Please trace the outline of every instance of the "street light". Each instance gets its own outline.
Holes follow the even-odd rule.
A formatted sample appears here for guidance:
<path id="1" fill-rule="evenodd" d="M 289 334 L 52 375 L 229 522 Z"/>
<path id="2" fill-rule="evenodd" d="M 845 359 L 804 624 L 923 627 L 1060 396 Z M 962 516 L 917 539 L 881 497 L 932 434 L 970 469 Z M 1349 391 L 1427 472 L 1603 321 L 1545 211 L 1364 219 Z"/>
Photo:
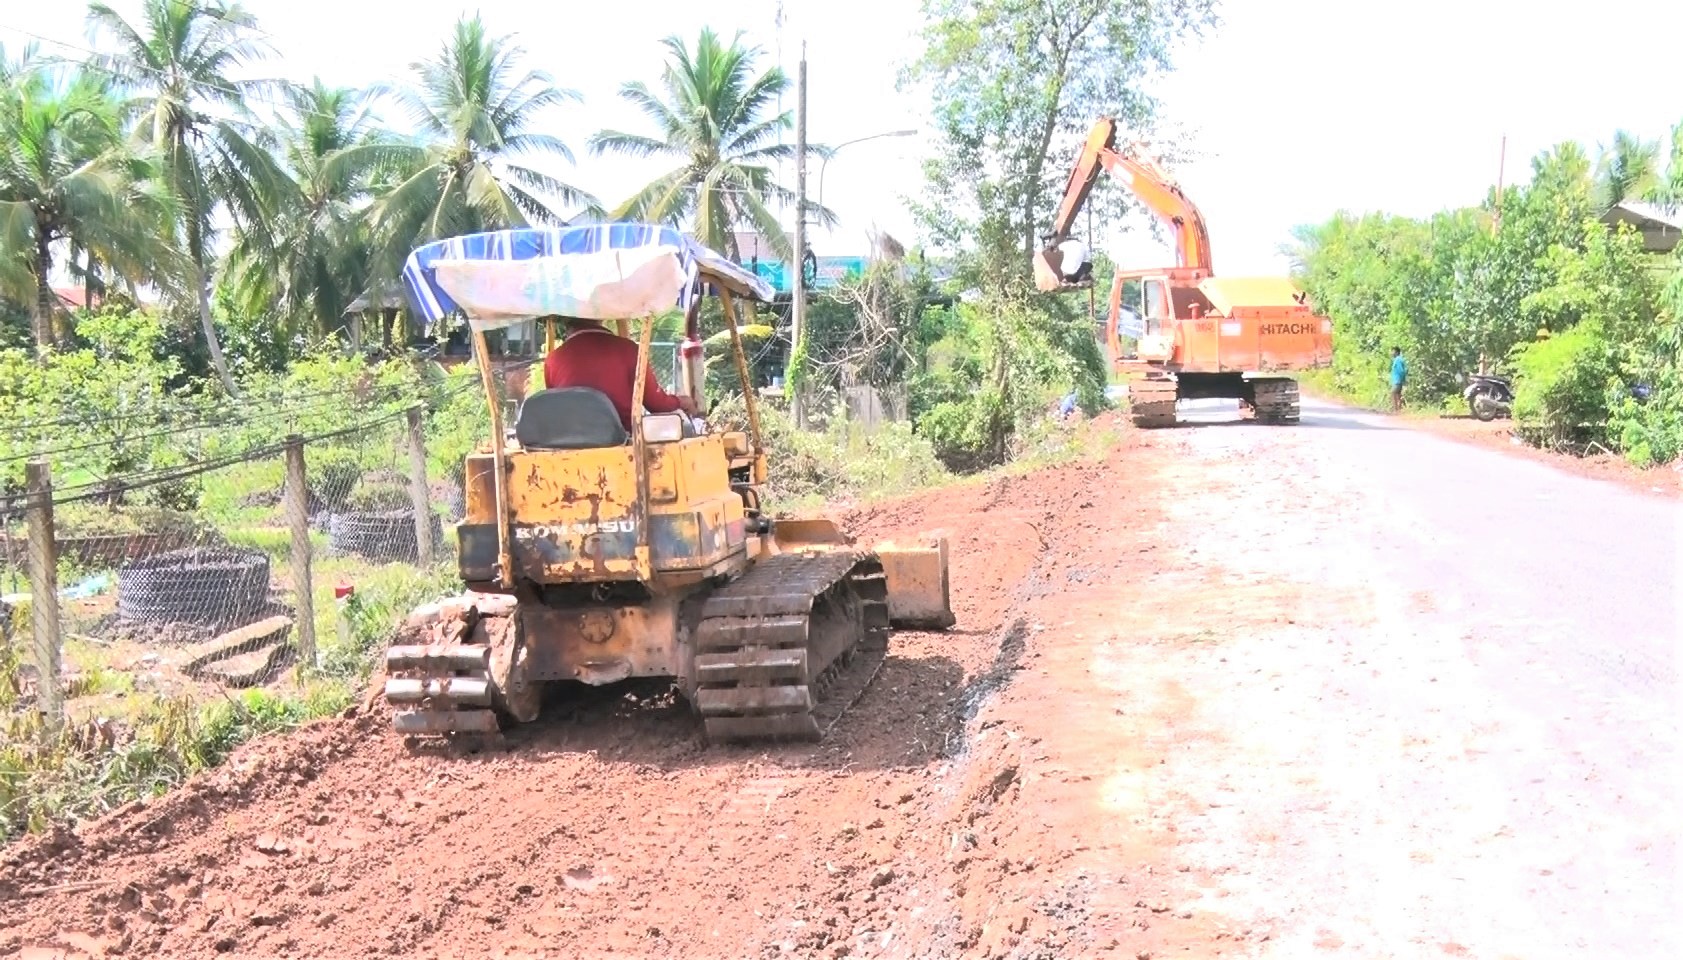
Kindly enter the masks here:
<path id="1" fill-rule="evenodd" d="M 915 136 L 919 131 L 915 129 L 906 129 L 879 133 L 844 142 L 831 149 L 821 160 L 819 185 L 817 205 L 823 207 L 824 179 L 828 161 L 834 153 L 847 146 L 879 138 Z"/>

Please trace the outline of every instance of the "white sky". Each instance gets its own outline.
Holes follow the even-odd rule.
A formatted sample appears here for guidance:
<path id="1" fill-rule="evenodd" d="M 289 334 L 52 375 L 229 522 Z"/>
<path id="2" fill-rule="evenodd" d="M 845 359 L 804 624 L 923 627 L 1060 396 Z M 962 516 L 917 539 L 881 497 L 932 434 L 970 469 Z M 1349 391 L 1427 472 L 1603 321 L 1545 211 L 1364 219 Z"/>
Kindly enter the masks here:
<path id="1" fill-rule="evenodd" d="M 1210 220 L 1218 274 L 1274 273 L 1286 269 L 1276 250 L 1296 224 L 1321 221 L 1340 208 L 1419 215 L 1479 201 L 1496 178 L 1501 138 L 1506 134 L 1508 181 L 1525 178 L 1531 156 L 1557 140 L 1579 139 L 1592 149 L 1620 127 L 1657 139 L 1683 117 L 1683 87 L 1664 38 L 1683 35 L 1683 4 L 1672 0 L 1610 0 L 1590 12 L 1541 14 L 1542 5 L 1524 0 L 1416 0 L 1408 4 L 1315 0 L 1228 0 L 1220 32 L 1179 56 L 1180 71 L 1160 85 L 1166 121 L 1192 132 L 1199 157 L 1177 171 L 1183 187 Z M 587 135 L 605 126 L 647 130 L 615 93 L 625 79 L 656 83 L 663 60 L 659 40 L 670 32 L 691 38 L 704 23 L 727 35 L 740 28 L 793 76 L 802 38 L 807 42 L 810 139 L 832 144 L 885 131 L 923 126 L 924 102 L 895 92 L 896 68 L 917 52 L 916 0 L 785 1 L 782 33 L 776 28 L 777 0 L 640 0 L 600 3 L 483 0 L 477 7 L 493 33 L 514 33 L 534 65 L 584 94 L 585 103 L 555 111 L 551 129 L 575 148 L 579 164 L 556 172 L 613 204 L 660 171 L 661 164 L 587 155 Z M 280 55 L 264 73 L 347 85 L 407 81 L 409 63 L 434 53 L 466 6 L 459 0 L 247 0 Z M 925 137 L 881 139 L 848 147 L 828 163 L 823 199 L 843 220 L 834 237 L 816 231 L 812 244 L 820 255 L 862 253 L 872 223 L 909 243 L 916 235 L 900 197 L 919 191 Z M 38 35 L 48 53 L 88 47 L 81 3 L 0 2 L 0 40 L 10 51 Z M 1167 264 L 1171 254 L 1137 229 L 1125 237 L 1100 237 L 1097 245 L 1130 266 Z M 817 199 L 820 163 L 809 164 L 809 192 Z M 139 0 L 115 0 L 118 11 L 136 11 Z"/>

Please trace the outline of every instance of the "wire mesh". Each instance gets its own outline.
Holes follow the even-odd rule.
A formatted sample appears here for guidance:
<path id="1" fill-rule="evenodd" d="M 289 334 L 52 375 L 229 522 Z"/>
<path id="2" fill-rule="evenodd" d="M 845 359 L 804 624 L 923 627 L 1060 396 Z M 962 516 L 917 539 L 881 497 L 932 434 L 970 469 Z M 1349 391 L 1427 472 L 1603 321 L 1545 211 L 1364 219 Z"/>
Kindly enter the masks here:
<path id="1" fill-rule="evenodd" d="M 170 697 L 217 688 L 252 688 L 285 680 L 300 663 L 347 673 L 366 663 L 371 646 L 401 618 L 417 585 L 443 586 L 454 567 L 447 524 L 461 516 L 460 487 L 448 474 L 429 479 L 424 421 L 388 407 L 364 411 L 360 423 L 296 417 L 270 426 L 269 435 L 219 457 L 203 445 L 198 461 L 94 479 L 76 465 L 54 466 L 52 557 L 62 649 L 58 670 L 38 668 L 53 657 L 31 620 L 30 552 L 43 549 L 29 534 L 27 498 L 14 491 L 0 502 L 0 610 L 7 628 L 0 640 L 0 712 L 40 704 L 42 675 L 59 677 L 56 687 L 72 703 L 140 693 Z M 296 490 L 282 430 L 313 429 L 302 441 L 303 484 Z M 357 595 L 370 589 L 385 602 L 374 612 Z"/>

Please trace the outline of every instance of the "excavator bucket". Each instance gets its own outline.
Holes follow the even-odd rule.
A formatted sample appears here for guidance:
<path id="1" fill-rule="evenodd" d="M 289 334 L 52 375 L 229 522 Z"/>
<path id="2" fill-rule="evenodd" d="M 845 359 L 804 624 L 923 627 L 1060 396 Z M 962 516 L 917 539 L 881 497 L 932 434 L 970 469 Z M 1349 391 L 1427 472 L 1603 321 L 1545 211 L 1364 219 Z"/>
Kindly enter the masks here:
<path id="1" fill-rule="evenodd" d="M 891 624 L 898 628 L 927 629 L 945 629 L 957 622 L 950 603 L 948 544 L 946 538 L 940 537 L 919 546 L 903 546 L 888 542 L 879 544 L 873 549 L 881 563 L 886 580 L 888 612 Z"/>
<path id="2" fill-rule="evenodd" d="M 1059 268 L 1062 260 L 1061 252 L 1054 247 L 1047 247 L 1036 252 L 1033 259 L 1033 273 L 1037 288 L 1043 292 L 1054 292 L 1063 287 L 1065 282 Z"/>

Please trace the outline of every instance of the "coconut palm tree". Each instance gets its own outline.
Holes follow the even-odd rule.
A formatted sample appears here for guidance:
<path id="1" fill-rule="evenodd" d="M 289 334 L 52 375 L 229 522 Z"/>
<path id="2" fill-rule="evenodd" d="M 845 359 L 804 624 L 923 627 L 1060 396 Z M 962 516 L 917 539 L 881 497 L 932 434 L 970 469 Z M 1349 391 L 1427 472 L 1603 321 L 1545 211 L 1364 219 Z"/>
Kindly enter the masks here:
<path id="1" fill-rule="evenodd" d="M 755 228 L 786 258 L 792 246 L 770 205 L 793 205 L 795 195 L 775 182 L 769 163 L 794 157 L 793 146 L 779 142 L 779 133 L 790 128 L 793 117 L 789 111 L 773 114 L 778 95 L 790 85 L 787 76 L 776 66 L 755 75 L 759 49 L 742 46 L 740 31 L 727 46 L 711 29 L 703 28 L 692 50 L 676 35 L 663 41 L 670 56 L 661 78 L 665 96 L 658 96 L 640 81 L 623 84 L 619 95 L 654 122 L 655 136 L 612 130 L 599 131 L 588 143 L 595 154 L 617 153 L 635 157 L 667 157 L 679 163 L 616 208 L 611 216 L 680 224 L 686 217 L 696 238 L 737 258 L 734 230 L 741 225 Z M 833 213 L 808 203 L 808 211 L 822 222 L 834 223 Z M 824 156 L 823 147 L 810 146 L 813 155 Z"/>
<path id="2" fill-rule="evenodd" d="M 52 318 L 56 305 L 51 283 L 56 248 L 68 243 L 73 257 L 84 252 L 90 264 L 102 261 L 122 269 L 131 280 L 158 278 L 172 267 L 175 255 L 157 228 L 172 211 L 171 197 L 149 178 L 150 170 L 124 148 L 118 104 L 101 78 L 81 71 L 65 74 L 37 64 L 32 47 L 14 64 L 0 55 L 0 161 L 0 286 L 20 301 L 34 300 L 33 334 L 38 348 L 51 347 L 57 340 Z"/>
<path id="3" fill-rule="evenodd" d="M 239 229 L 228 263 L 230 286 L 237 300 L 252 316 L 278 309 L 288 339 L 306 325 L 322 336 L 340 328 L 345 307 L 368 285 L 371 251 L 361 207 L 369 194 L 369 156 L 360 164 L 346 161 L 346 151 L 382 140 L 370 109 L 376 92 L 325 86 L 318 77 L 310 86 L 291 87 L 284 93 L 285 109 L 276 129 L 276 150 L 284 166 L 262 229 Z"/>
<path id="4" fill-rule="evenodd" d="M 1650 199 L 1663 206 L 1674 210 L 1683 204 L 1683 122 L 1671 127 L 1668 158 L 1665 174 L 1652 190 Z"/>
<path id="5" fill-rule="evenodd" d="M 1603 149 L 1598 162 L 1597 181 L 1597 201 L 1605 209 L 1625 200 L 1646 199 L 1661 185 L 1659 142 L 1642 139 L 1620 129 L 1615 134 L 1611 147 Z"/>
<path id="6" fill-rule="evenodd" d="M 525 52 L 506 37 L 489 37 L 478 15 L 458 21 L 451 36 L 433 59 L 413 64 L 419 89 L 400 91 L 397 97 L 421 132 L 417 141 L 348 150 L 341 162 L 359 165 L 375 155 L 399 174 L 394 185 L 371 206 L 372 219 L 384 250 L 379 273 L 389 278 L 408 249 L 429 240 L 483 230 L 561 221 L 554 202 L 597 208 L 592 196 L 528 164 L 544 158 L 573 161 L 573 153 L 560 138 L 534 131 L 543 110 L 580 99 L 578 92 L 558 87 L 547 74 L 518 66 Z"/>
<path id="7" fill-rule="evenodd" d="M 239 5 L 213 0 L 143 0 L 138 22 L 131 24 L 103 2 L 90 3 L 88 17 L 94 31 L 108 38 L 116 52 L 91 61 L 133 95 L 134 134 L 160 154 L 160 176 L 179 200 L 178 240 L 194 270 L 190 288 L 196 295 L 202 331 L 215 369 L 229 394 L 237 392 L 211 316 L 215 229 L 212 216 L 223 210 L 247 230 L 260 227 L 266 201 L 281 181 L 273 158 L 259 144 L 246 102 L 262 97 L 274 84 L 230 78 L 235 70 L 266 55 L 267 47 L 253 36 L 256 20 Z"/>

